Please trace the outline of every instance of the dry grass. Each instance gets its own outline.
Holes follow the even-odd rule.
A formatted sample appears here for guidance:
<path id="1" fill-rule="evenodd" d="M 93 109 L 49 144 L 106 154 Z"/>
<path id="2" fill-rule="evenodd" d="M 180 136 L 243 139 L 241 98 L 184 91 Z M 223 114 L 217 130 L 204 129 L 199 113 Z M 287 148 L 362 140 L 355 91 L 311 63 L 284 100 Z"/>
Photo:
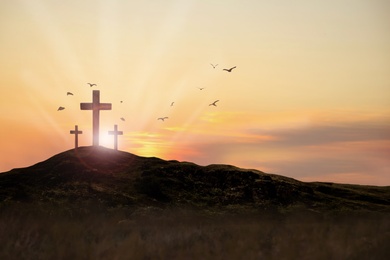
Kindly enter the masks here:
<path id="1" fill-rule="evenodd" d="M 0 175 L 0 260 L 9 259 L 390 259 L 388 244 L 390 240 L 390 187 L 361 186 L 326 183 L 303 183 L 290 178 L 224 165 L 198 166 L 194 164 L 140 157 L 127 153 L 104 148 L 85 147 L 60 153 L 45 161 L 27 168 L 13 170 Z M 159 210 L 148 206 L 177 209 Z M 185 211 L 183 207 L 199 208 Z M 371 212 L 362 214 L 362 210 Z"/>
<path id="2" fill-rule="evenodd" d="M 8 209 L 2 208 L 0 215 L 0 259 L 390 259 L 390 250 L 387 245 L 390 240 L 390 222 L 388 215 L 366 214 L 347 216 L 299 214 L 279 215 L 268 214 L 244 215 L 208 214 L 187 210 L 166 210 L 146 209 L 133 212 L 118 210 L 75 215 L 53 210 L 50 215 L 44 211 L 30 210 L 24 207 Z"/>

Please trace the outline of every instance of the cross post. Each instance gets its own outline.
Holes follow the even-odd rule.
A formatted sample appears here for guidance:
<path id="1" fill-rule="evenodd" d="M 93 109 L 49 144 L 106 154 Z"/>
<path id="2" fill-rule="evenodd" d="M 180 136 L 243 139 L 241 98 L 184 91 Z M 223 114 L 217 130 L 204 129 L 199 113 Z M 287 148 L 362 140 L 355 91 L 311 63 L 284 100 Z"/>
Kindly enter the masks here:
<path id="1" fill-rule="evenodd" d="M 114 135 L 114 149 L 117 150 L 118 150 L 118 135 L 123 135 L 123 131 L 118 131 L 117 129 L 117 125 L 114 125 L 114 131 L 109 131 L 109 133 L 108 131 L 109 135 Z"/>
<path id="2" fill-rule="evenodd" d="M 78 125 L 75 125 L 75 130 L 70 130 L 70 134 L 75 134 L 75 149 L 79 148 L 78 147 L 78 135 L 83 133 L 81 132 L 83 131 L 79 131 L 78 129 Z"/>
<path id="3" fill-rule="evenodd" d="M 113 104 L 109 103 L 100 103 L 100 91 L 98 90 L 93 90 L 93 99 L 92 103 L 80 103 L 80 109 L 83 110 L 92 110 L 93 114 L 93 146 L 99 146 L 99 124 L 100 110 L 111 110 Z"/>

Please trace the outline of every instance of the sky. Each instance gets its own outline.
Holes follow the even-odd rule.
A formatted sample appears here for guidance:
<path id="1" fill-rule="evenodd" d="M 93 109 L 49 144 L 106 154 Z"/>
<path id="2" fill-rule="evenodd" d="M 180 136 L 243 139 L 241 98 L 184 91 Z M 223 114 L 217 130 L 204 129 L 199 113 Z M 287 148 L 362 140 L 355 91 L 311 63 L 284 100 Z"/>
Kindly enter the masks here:
<path id="1" fill-rule="evenodd" d="M 119 150 L 147 157 L 157 157 L 168 160 L 190 161 L 200 165 L 225 164 L 287 176 L 302 181 L 321 181 L 370 185 L 390 185 L 390 16 L 390 2 L 385 0 L 329 0 L 325 1 L 291 0 L 218 0 L 212 1 L 190 0 L 146 0 L 140 1 L 100 0 L 0 0 L 0 155 L 0 172 L 33 165 L 58 153 L 74 148 L 74 136 L 69 133 L 76 125 L 84 132 L 79 137 L 79 146 L 92 146 L 92 111 L 80 111 L 80 102 L 92 102 L 92 90 L 100 90 L 100 102 L 112 103 L 112 111 L 100 111 L 100 145 L 114 148 L 113 136 L 107 134 L 116 124 L 123 135 L 118 137 Z M 222 69 L 235 67 L 230 73 Z M 57 112 L 59 105 L 66 108 Z M 91 88 L 87 83 L 98 84 Z M 158 117 L 168 117 L 164 122 Z M 216 106 L 208 105 L 217 100 Z"/>

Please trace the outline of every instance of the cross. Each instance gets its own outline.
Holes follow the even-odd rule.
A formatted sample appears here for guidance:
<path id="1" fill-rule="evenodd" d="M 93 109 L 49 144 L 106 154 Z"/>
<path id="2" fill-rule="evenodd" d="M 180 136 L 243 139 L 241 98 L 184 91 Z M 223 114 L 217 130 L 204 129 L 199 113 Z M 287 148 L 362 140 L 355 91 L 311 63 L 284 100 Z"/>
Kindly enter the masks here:
<path id="1" fill-rule="evenodd" d="M 100 91 L 98 90 L 93 90 L 93 99 L 92 103 L 80 103 L 80 109 L 83 110 L 92 110 L 93 112 L 93 146 L 98 146 L 99 144 L 99 120 L 100 110 L 111 110 L 111 103 L 100 103 Z"/>
<path id="2" fill-rule="evenodd" d="M 75 130 L 70 130 L 70 134 L 75 134 L 75 149 L 79 148 L 78 147 L 78 134 L 83 134 L 81 133 L 83 132 L 78 130 L 78 125 L 75 125 Z"/>
<path id="3" fill-rule="evenodd" d="M 117 125 L 114 125 L 114 131 L 109 131 L 109 133 L 108 131 L 109 135 L 114 135 L 114 149 L 117 150 L 118 150 L 118 141 L 117 139 L 118 135 L 123 135 L 123 131 L 118 131 L 117 129 Z"/>

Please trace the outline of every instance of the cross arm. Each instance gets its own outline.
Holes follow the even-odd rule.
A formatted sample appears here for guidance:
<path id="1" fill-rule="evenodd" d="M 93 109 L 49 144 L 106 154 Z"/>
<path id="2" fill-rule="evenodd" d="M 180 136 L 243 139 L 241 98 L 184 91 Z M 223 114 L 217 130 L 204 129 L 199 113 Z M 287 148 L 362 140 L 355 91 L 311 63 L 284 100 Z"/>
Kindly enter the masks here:
<path id="1" fill-rule="evenodd" d="M 100 103 L 99 106 L 99 110 L 111 110 L 112 108 L 112 104 L 110 103 Z"/>
<path id="2" fill-rule="evenodd" d="M 83 110 L 92 110 L 93 108 L 92 103 L 80 103 L 80 109 Z"/>
<path id="3" fill-rule="evenodd" d="M 123 131 L 108 131 L 108 134 L 111 135 L 123 135 Z"/>

